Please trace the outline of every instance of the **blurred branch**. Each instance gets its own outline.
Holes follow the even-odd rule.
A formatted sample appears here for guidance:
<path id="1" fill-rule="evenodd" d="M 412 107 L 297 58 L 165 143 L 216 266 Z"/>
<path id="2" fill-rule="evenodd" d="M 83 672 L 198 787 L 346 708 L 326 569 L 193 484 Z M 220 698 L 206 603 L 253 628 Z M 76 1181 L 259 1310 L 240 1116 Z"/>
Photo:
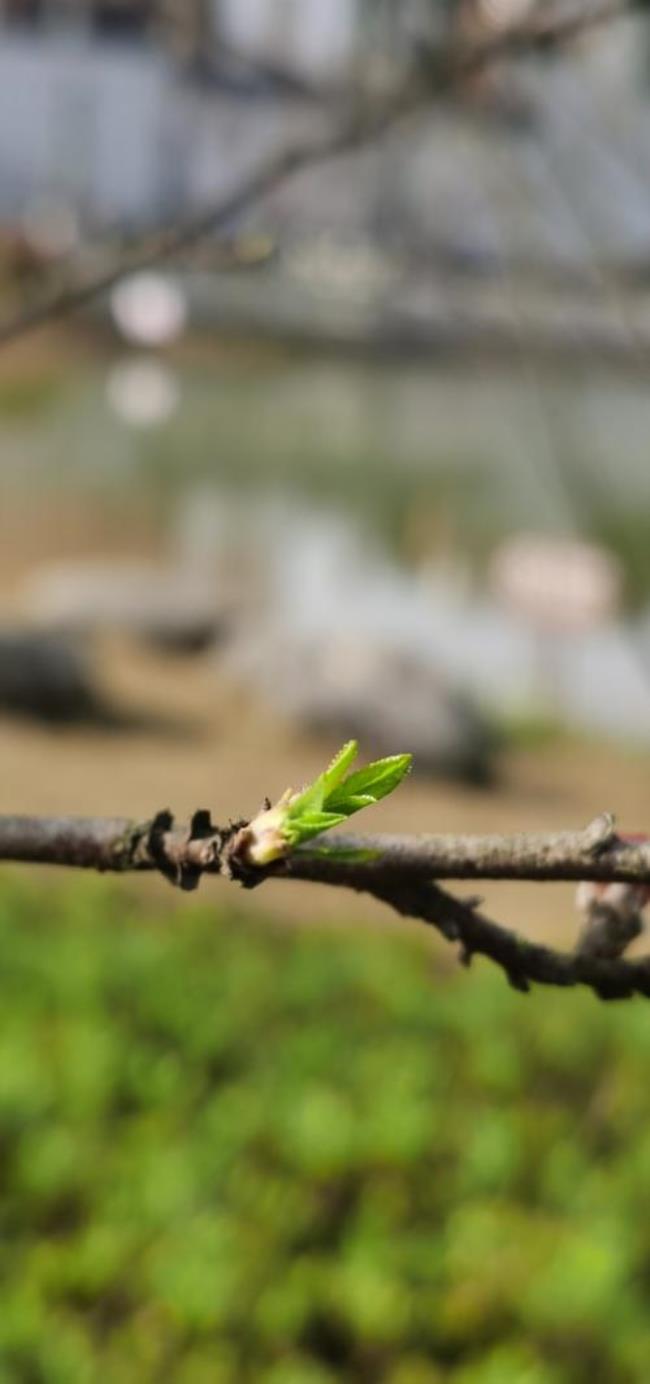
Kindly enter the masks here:
<path id="1" fill-rule="evenodd" d="M 650 960 L 602 959 L 581 945 L 571 954 L 534 943 L 484 917 L 474 900 L 461 900 L 442 890 L 434 880 L 497 879 L 541 881 L 595 881 L 650 886 L 650 839 L 619 837 L 610 814 L 602 814 L 583 831 L 505 836 L 393 835 L 325 837 L 266 869 L 254 869 L 246 856 L 246 822 L 235 822 L 222 829 L 213 824 L 207 811 L 196 812 L 188 828 L 176 826 L 170 813 L 162 812 L 151 821 L 136 824 L 126 819 L 0 817 L 0 860 L 86 868 L 114 872 L 157 870 L 177 886 L 192 890 L 204 873 L 222 875 L 253 888 L 272 876 L 346 887 L 369 894 L 405 915 L 434 926 L 448 941 L 460 943 L 463 963 L 480 953 L 498 965 L 517 989 L 527 990 L 531 983 L 565 987 L 584 984 L 604 999 L 625 998 L 637 993 L 650 996 Z"/>
<path id="2" fill-rule="evenodd" d="M 503 56 L 508 57 L 537 46 L 562 46 L 570 43 L 587 32 L 633 11 L 636 6 L 636 0 L 595 0 L 591 3 L 586 3 L 582 0 L 560 0 L 559 4 L 545 0 L 520 24 L 513 24 L 505 29 L 497 29 L 495 36 L 483 45 L 483 59 L 488 61 Z M 469 73 L 473 75 L 472 54 L 468 54 Z M 461 56 L 460 65 L 465 60 Z"/>
<path id="3" fill-rule="evenodd" d="M 581 950 L 569 953 L 532 942 L 492 921 L 480 912 L 474 900 L 460 900 L 434 884 L 397 885 L 368 890 L 404 916 L 415 918 L 432 925 L 449 941 L 458 941 L 461 947 L 460 958 L 463 964 L 469 965 L 474 955 L 483 955 L 500 967 L 513 987 L 527 993 L 534 983 L 565 988 L 584 985 L 604 1000 L 625 999 L 638 994 L 650 997 L 650 957 L 628 962 L 622 958 L 605 960 Z"/>
<path id="4" fill-rule="evenodd" d="M 125 276 L 163 262 L 215 232 L 222 229 L 272 191 L 280 183 L 300 171 L 361 147 L 379 138 L 406 117 L 443 98 L 466 79 L 482 72 L 498 60 L 512 58 L 549 46 L 570 43 L 583 32 L 622 16 L 631 9 L 626 0 L 596 0 L 592 3 L 553 9 L 550 15 L 536 15 L 477 44 L 426 50 L 416 80 L 385 100 L 354 111 L 334 128 L 319 136 L 303 139 L 264 158 L 228 196 L 206 206 L 196 215 L 159 231 L 133 252 L 120 256 L 112 265 L 72 284 L 57 285 L 0 324 L 0 345 L 4 345 L 51 320 L 71 314 L 114 287 Z"/>
<path id="5" fill-rule="evenodd" d="M 189 248 L 209 234 L 227 227 L 240 214 L 273 190 L 279 182 L 305 167 L 312 167 L 353 147 L 361 138 L 355 121 L 328 135 L 309 139 L 279 151 L 264 160 L 246 176 L 235 190 L 222 200 L 203 209 L 199 214 L 150 236 L 144 245 L 120 257 L 104 271 L 92 274 L 77 283 L 55 288 L 0 324 L 0 346 L 51 320 L 75 312 L 99 296 L 111 290 L 123 277 L 162 262 Z"/>

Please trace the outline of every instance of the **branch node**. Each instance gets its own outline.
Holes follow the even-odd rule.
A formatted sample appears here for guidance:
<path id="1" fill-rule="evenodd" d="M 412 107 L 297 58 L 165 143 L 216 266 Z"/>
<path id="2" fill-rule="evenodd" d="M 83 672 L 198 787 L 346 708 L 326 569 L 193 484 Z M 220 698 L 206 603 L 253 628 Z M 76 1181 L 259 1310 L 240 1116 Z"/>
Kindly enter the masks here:
<path id="1" fill-rule="evenodd" d="M 169 854 L 168 836 L 172 832 L 174 824 L 173 814 L 167 809 L 157 813 L 150 826 L 147 841 L 148 850 L 154 863 L 162 875 L 173 885 L 189 892 L 197 888 L 201 874 L 200 868 L 182 857 Z M 202 811 L 194 815 L 199 817 L 199 823 L 205 826 L 205 818 L 210 816 Z M 191 830 L 189 839 L 193 838 Z"/>
<path id="2" fill-rule="evenodd" d="M 263 868 L 253 867 L 246 862 L 244 849 L 248 841 L 247 830 L 249 826 L 249 819 L 239 819 L 230 823 L 224 838 L 221 855 L 221 872 L 229 880 L 238 882 L 244 889 L 250 890 L 257 887 L 266 877 L 275 871 L 272 865 Z"/>
<path id="3" fill-rule="evenodd" d="M 190 830 L 190 840 L 202 840 L 208 837 L 215 835 L 216 829 L 212 822 L 210 811 L 205 809 L 200 809 L 195 811 L 191 819 Z"/>
<path id="4" fill-rule="evenodd" d="M 178 866 L 170 861 L 166 850 L 165 841 L 166 836 L 173 829 L 174 821 L 173 815 L 169 809 L 165 809 L 156 813 L 150 825 L 147 837 L 147 850 L 156 867 L 169 882 L 178 887 L 180 883 Z"/>
<path id="5" fill-rule="evenodd" d="M 616 842 L 615 817 L 611 812 L 603 812 L 589 823 L 583 832 L 583 840 L 585 851 L 597 856 L 610 847 Z"/>

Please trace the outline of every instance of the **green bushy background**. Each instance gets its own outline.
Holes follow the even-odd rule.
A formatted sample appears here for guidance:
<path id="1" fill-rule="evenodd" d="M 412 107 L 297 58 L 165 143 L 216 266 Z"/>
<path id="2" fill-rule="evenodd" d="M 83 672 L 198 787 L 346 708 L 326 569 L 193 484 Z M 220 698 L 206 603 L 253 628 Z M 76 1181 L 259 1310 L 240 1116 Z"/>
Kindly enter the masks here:
<path id="1" fill-rule="evenodd" d="M 235 912 L 218 913 L 225 896 L 206 890 L 201 904 L 154 915 L 137 893 L 89 879 L 46 889 L 7 872 L 0 879 L 0 1381 L 52 1384 L 175 1382 L 186 1384 L 328 1384 L 348 1380 L 384 1384 L 614 1384 L 647 1379 L 650 1371 L 650 1132 L 648 1087 L 650 1010 L 642 1001 L 609 1007 L 586 995 L 550 991 L 521 997 L 485 964 L 458 973 L 427 937 L 264 927 Z"/>

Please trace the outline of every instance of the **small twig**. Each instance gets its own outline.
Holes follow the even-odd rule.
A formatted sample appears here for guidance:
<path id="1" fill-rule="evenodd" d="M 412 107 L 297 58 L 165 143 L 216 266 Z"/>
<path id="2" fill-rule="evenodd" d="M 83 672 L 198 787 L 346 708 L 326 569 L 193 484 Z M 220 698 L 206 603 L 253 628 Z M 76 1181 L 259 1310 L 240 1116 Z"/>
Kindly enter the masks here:
<path id="1" fill-rule="evenodd" d="M 533 983 L 562 988 L 586 986 L 603 1000 L 626 999 L 637 994 L 650 997 L 650 959 L 605 961 L 578 953 L 563 952 L 528 940 L 490 920 L 478 910 L 473 900 L 460 900 L 432 883 L 407 883 L 384 887 L 359 884 L 359 888 L 388 904 L 402 916 L 414 918 L 433 926 L 447 941 L 459 941 L 461 964 L 469 965 L 474 955 L 483 955 L 500 967 L 513 987 L 524 993 L 529 991 Z"/>

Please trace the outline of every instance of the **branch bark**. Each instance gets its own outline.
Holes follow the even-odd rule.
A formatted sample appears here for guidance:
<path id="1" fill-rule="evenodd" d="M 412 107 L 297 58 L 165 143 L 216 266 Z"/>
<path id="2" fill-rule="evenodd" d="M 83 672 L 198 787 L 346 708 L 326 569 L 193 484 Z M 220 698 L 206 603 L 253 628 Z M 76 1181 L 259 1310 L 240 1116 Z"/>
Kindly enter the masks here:
<path id="1" fill-rule="evenodd" d="M 452 836 L 338 835 L 320 839 L 266 870 L 253 870 L 242 855 L 243 821 L 215 827 L 207 811 L 196 812 L 188 826 L 177 826 L 167 810 L 146 822 L 115 819 L 0 817 L 0 860 L 86 868 L 113 872 L 157 870 L 180 888 L 194 889 L 204 873 L 222 875 L 252 888 L 272 876 L 322 883 L 368 893 L 404 916 L 412 917 L 434 927 L 448 942 L 458 942 L 465 965 L 475 953 L 486 956 L 502 969 L 512 985 L 525 992 L 534 983 L 563 987 L 586 985 L 603 999 L 627 998 L 637 993 L 650 997 L 650 958 L 603 960 L 580 951 L 562 952 L 530 941 L 483 916 L 474 900 L 461 900 L 439 887 L 438 879 L 512 879 L 537 881 L 586 880 L 650 885 L 650 840 L 618 836 L 611 815 L 603 814 L 582 831 L 508 836 Z"/>
<path id="2" fill-rule="evenodd" d="M 341 832 L 298 850 L 281 866 L 286 877 L 331 884 L 364 882 L 383 885 L 399 880 L 421 881 L 433 879 L 460 880 L 600 881 L 650 884 L 650 840 L 617 836 L 612 815 L 605 812 L 581 831 L 503 835 L 353 835 Z M 215 828 L 208 812 L 197 812 L 188 826 L 176 826 L 168 811 L 140 824 L 125 818 L 36 817 L 0 816 L 0 860 L 83 867 L 111 871 L 159 869 L 161 848 L 171 868 L 196 867 L 205 872 L 227 873 L 224 852 L 242 823 Z M 160 841 L 156 853 L 151 850 L 151 840 Z"/>

